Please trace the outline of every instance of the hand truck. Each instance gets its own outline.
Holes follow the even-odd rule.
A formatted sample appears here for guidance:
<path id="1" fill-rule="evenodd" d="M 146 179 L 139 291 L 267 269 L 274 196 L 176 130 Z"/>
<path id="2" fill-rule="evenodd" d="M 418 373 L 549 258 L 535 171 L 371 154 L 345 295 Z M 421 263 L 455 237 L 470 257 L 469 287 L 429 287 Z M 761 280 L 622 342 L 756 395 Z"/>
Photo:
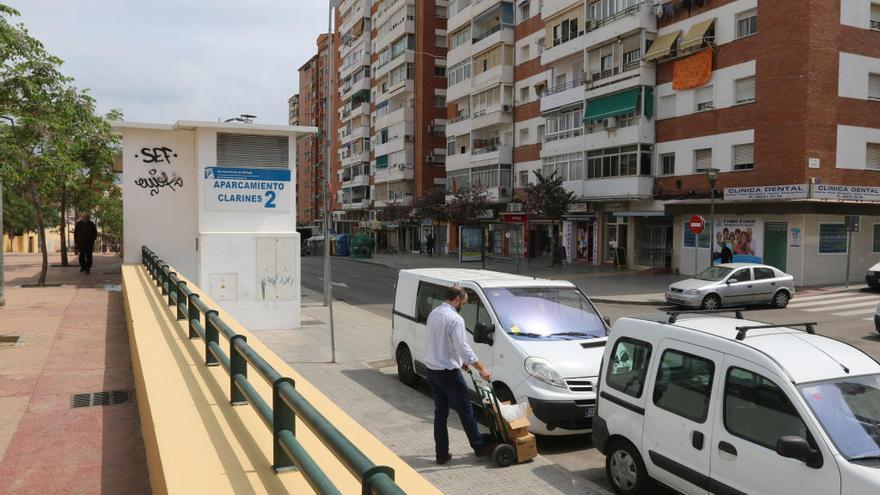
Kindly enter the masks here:
<path id="1" fill-rule="evenodd" d="M 492 460 L 497 467 L 507 467 L 517 462 L 516 450 L 507 435 L 506 429 L 504 424 L 505 420 L 501 414 L 500 404 L 491 384 L 478 382 L 472 371 L 468 369 L 468 373 L 471 377 L 476 394 L 482 408 L 486 423 L 489 428 L 491 441 L 497 444 L 492 453 Z"/>

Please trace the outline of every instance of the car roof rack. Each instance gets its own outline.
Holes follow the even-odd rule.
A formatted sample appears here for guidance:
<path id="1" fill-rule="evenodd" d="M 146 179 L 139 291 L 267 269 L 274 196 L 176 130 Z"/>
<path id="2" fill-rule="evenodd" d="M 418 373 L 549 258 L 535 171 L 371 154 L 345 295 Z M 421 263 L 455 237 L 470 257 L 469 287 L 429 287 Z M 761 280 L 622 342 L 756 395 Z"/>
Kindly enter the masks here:
<path id="1" fill-rule="evenodd" d="M 743 312 L 748 310 L 745 308 L 731 308 L 727 309 L 703 310 L 680 310 L 666 311 L 666 313 L 669 317 L 667 323 L 672 324 L 676 323 L 678 316 L 685 314 L 695 314 L 699 315 L 725 313 L 735 313 L 737 319 L 743 319 Z"/>
<path id="2" fill-rule="evenodd" d="M 736 340 L 743 341 L 746 335 L 749 330 L 778 328 L 801 327 L 805 328 L 806 333 L 811 334 L 815 334 L 815 330 L 816 322 L 804 322 L 800 323 L 795 323 L 775 324 L 751 326 L 742 326 L 736 327 L 737 332 Z"/>

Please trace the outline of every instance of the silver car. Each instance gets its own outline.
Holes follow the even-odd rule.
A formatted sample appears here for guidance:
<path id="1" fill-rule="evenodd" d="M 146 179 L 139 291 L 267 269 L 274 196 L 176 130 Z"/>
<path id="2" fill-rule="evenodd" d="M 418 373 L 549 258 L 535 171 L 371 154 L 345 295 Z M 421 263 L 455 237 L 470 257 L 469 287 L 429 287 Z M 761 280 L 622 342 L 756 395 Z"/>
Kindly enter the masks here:
<path id="1" fill-rule="evenodd" d="M 738 306 L 752 304 L 770 304 L 779 308 L 785 308 L 795 293 L 792 276 L 770 266 L 757 264 L 739 263 L 729 263 L 712 266 L 696 276 L 670 285 L 665 294 L 666 301 L 671 304 L 706 309 L 716 309 L 726 306 Z"/>

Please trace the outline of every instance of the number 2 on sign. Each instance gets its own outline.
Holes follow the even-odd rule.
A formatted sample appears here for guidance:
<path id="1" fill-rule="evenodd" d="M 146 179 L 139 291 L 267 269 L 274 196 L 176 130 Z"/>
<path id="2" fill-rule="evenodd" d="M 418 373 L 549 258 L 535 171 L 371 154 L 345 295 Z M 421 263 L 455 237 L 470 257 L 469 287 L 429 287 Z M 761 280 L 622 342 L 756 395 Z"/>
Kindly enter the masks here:
<path id="1" fill-rule="evenodd" d="M 275 201 L 276 197 L 276 193 L 273 191 L 267 191 L 266 190 L 265 195 L 268 199 L 265 205 L 265 208 L 275 208 L 276 206 Z"/>

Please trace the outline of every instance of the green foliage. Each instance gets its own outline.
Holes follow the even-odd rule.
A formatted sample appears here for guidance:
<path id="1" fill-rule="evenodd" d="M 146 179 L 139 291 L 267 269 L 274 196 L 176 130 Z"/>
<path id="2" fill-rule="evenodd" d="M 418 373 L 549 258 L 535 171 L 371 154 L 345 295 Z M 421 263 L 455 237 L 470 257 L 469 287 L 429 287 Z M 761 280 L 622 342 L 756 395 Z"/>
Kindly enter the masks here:
<path id="1" fill-rule="evenodd" d="M 538 181 L 534 184 L 529 184 L 525 189 L 525 207 L 529 214 L 540 216 L 556 221 L 561 220 L 564 214 L 568 212 L 569 208 L 575 197 L 573 193 L 563 188 L 563 179 L 555 173 L 547 177 L 536 171 L 535 174 Z"/>
<path id="2" fill-rule="evenodd" d="M 3 189 L 3 233 L 11 237 L 18 236 L 30 231 L 35 231 L 37 227 L 36 218 L 36 213 L 30 202 L 8 186 L 4 184 Z"/>
<path id="3" fill-rule="evenodd" d="M 445 216 L 450 220 L 460 224 L 475 220 L 484 212 L 491 209 L 491 204 L 485 189 L 476 187 L 465 190 L 460 190 L 454 193 L 452 198 L 446 202 L 444 209 Z"/>
<path id="4" fill-rule="evenodd" d="M 445 209 L 446 205 L 446 194 L 444 189 L 440 188 L 432 188 L 426 192 L 426 194 L 416 199 L 413 206 L 414 211 L 413 215 L 418 219 L 432 219 L 445 220 L 447 213 Z"/>

